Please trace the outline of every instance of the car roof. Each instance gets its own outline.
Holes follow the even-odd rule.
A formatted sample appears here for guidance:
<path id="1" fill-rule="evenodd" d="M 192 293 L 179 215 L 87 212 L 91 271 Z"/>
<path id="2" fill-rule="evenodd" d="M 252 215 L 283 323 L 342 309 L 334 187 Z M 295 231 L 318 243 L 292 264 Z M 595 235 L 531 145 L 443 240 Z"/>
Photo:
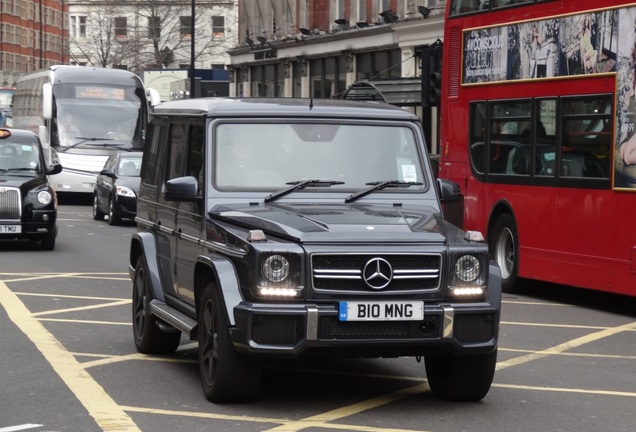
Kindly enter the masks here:
<path id="1" fill-rule="evenodd" d="M 273 117 L 320 118 L 368 118 L 394 120 L 420 121 L 416 115 L 399 107 L 381 102 L 357 101 L 325 99 L 293 98 L 229 98 L 215 97 L 213 98 L 199 98 L 167 101 L 153 107 L 153 115 L 175 115 L 217 117 Z"/>
<path id="2" fill-rule="evenodd" d="M 38 136 L 34 133 L 32 131 L 19 129 L 7 128 L 3 128 L 3 130 L 8 130 L 11 134 L 11 136 L 7 138 L 0 138 L 0 140 L 5 141 L 5 140 L 14 143 L 19 143 L 32 144 L 39 141 Z"/>

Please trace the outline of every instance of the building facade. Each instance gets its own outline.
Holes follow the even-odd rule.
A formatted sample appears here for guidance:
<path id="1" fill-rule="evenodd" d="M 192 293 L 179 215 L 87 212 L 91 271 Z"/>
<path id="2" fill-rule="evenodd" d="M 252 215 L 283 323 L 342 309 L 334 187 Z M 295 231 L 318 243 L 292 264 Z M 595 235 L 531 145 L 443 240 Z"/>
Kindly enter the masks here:
<path id="1" fill-rule="evenodd" d="M 68 63 L 68 28 L 66 16 L 67 6 L 63 0 L 49 0 L 45 2 L 33 0 L 1 0 L 0 5 L 0 84 L 4 87 L 14 87 L 17 80 L 23 74 L 55 64 Z"/>
<path id="2" fill-rule="evenodd" d="M 230 94 L 236 96 L 337 98 L 342 96 L 352 84 L 364 81 L 372 83 L 394 79 L 397 85 L 405 78 L 417 78 L 422 76 L 422 51 L 443 39 L 443 28 L 446 0 L 241 0 L 239 7 L 239 46 L 229 51 Z M 437 153 L 437 109 L 426 104 L 404 103 L 404 107 L 416 113 L 423 121 L 432 152 Z M 421 92 L 421 85 L 412 91 Z"/>
<path id="3" fill-rule="evenodd" d="M 229 60 L 228 50 L 237 44 L 237 28 L 238 0 L 185 0 L 181 1 L 165 0 L 68 0 L 69 10 L 69 28 L 70 64 L 123 68 L 139 74 L 144 70 L 171 69 L 224 69 Z"/>

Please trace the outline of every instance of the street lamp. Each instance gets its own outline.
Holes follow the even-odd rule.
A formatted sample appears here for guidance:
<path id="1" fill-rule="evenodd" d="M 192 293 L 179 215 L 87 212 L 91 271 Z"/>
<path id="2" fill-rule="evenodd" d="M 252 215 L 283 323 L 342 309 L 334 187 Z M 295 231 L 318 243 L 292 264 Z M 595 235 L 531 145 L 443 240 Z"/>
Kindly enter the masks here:
<path id="1" fill-rule="evenodd" d="M 195 0 L 191 0 L 191 48 L 190 71 L 190 98 L 194 98 L 195 76 Z"/>

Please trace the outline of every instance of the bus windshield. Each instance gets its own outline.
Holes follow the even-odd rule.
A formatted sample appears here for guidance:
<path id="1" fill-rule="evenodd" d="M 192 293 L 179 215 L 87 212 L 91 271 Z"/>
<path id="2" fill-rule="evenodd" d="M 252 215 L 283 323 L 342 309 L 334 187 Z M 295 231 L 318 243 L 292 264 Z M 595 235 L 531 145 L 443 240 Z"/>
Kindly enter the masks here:
<path id="1" fill-rule="evenodd" d="M 62 147 L 62 151 L 67 147 L 113 146 L 138 149 L 142 147 L 142 130 L 140 123 L 143 103 L 136 94 L 134 86 L 129 88 L 79 85 L 59 85 L 54 88 L 54 94 L 57 112 L 56 121 L 53 125 L 52 145 Z"/>

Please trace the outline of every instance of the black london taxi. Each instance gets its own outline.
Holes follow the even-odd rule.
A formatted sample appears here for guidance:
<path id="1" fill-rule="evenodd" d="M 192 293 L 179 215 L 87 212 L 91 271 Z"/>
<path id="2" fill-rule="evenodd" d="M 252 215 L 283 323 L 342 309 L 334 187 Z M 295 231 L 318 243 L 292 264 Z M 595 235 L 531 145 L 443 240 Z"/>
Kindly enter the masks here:
<path id="1" fill-rule="evenodd" d="M 2 128 L 0 132 L 0 240 L 13 239 L 26 239 L 39 242 L 42 250 L 54 250 L 57 233 L 57 194 L 48 180 L 47 175 L 60 173 L 63 167 L 45 152 L 37 135 L 31 131 Z M 48 163 L 52 159 L 56 163 Z"/>
<path id="2" fill-rule="evenodd" d="M 129 262 L 132 291 L 133 338 L 140 353 L 173 354 L 183 337 L 198 341 L 200 379 L 207 400 L 217 403 L 247 402 L 258 395 L 264 360 L 314 358 L 405 357 L 422 360 L 432 394 L 446 401 L 477 401 L 488 394 L 495 372 L 501 304 L 501 275 L 480 232 L 463 231 L 444 219 L 442 203 L 460 198 L 458 184 L 434 178 L 419 117 L 404 110 L 384 103 L 336 100 L 241 98 L 202 98 L 165 102 L 154 108 L 143 156 L 136 222 L 138 228 L 131 240 Z"/>

